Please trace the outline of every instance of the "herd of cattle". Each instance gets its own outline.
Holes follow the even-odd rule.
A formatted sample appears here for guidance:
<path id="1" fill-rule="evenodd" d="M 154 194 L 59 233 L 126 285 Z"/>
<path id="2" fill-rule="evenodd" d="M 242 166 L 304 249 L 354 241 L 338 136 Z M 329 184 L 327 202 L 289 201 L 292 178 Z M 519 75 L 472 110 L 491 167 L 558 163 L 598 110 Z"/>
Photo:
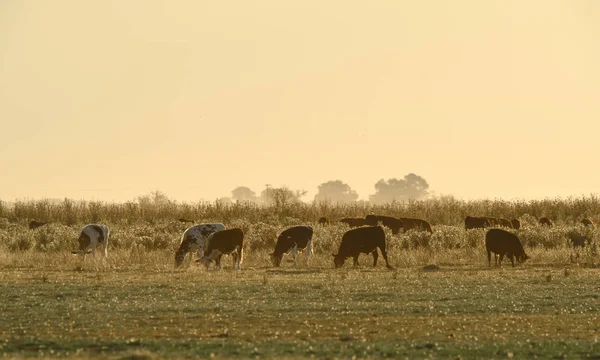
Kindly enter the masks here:
<path id="1" fill-rule="evenodd" d="M 338 253 L 333 255 L 335 268 L 342 267 L 346 259 L 352 257 L 356 267 L 360 253 L 373 255 L 373 266 L 376 266 L 380 250 L 388 269 L 393 269 L 388 260 L 386 249 L 386 238 L 383 227 L 389 228 L 393 234 L 398 234 L 400 230 L 418 230 L 433 233 L 430 223 L 426 220 L 415 218 L 398 218 L 376 215 L 368 215 L 364 218 L 345 218 L 338 221 L 352 227 L 342 237 Z M 187 255 L 190 263 L 195 252 L 200 257 L 195 261 L 201 263 L 208 269 L 211 263 L 215 262 L 215 269 L 220 269 L 222 255 L 232 255 L 234 269 L 241 269 L 244 249 L 244 232 L 239 228 L 226 229 L 225 225 L 218 223 L 193 225 L 184 231 L 179 248 L 175 254 L 175 267 L 181 267 Z M 495 254 L 495 263 L 500 265 L 505 255 L 509 258 L 514 267 L 516 260 L 521 263 L 525 262 L 528 258 L 517 235 L 500 227 L 519 230 L 521 225 L 518 219 L 509 220 L 504 218 L 466 216 L 465 221 L 465 230 L 490 228 L 485 235 L 485 241 L 489 266 L 491 266 L 491 253 Z M 295 265 L 297 264 L 297 253 L 304 251 L 306 255 L 306 266 L 312 253 L 313 227 L 303 225 L 291 227 L 278 235 L 274 251 L 270 256 L 274 266 L 280 267 L 284 254 L 291 254 Z M 109 227 L 101 224 L 89 224 L 83 228 L 78 239 L 79 247 L 73 254 L 80 254 L 83 258 L 90 253 L 95 257 L 98 248 L 101 252 L 102 260 L 106 259 L 109 234 Z M 32 221 L 29 225 L 30 230 L 48 224 L 44 222 Z M 585 217 L 581 222 L 584 226 L 595 227 L 595 222 Z M 543 217 L 539 221 L 543 226 L 554 226 L 549 218 Z M 330 220 L 323 216 L 318 222 L 322 225 L 330 224 Z M 182 222 L 194 222 L 187 219 L 178 219 Z"/>

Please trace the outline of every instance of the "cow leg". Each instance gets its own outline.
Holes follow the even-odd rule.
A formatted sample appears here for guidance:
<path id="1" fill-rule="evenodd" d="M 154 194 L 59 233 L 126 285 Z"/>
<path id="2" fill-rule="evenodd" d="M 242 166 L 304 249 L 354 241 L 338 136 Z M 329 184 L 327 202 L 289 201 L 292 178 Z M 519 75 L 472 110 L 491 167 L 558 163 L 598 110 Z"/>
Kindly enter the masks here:
<path id="1" fill-rule="evenodd" d="M 510 253 L 509 252 L 508 256 L 511 261 L 512 265 L 512 267 L 515 267 L 514 258 L 514 254 Z"/>
<path id="2" fill-rule="evenodd" d="M 382 249 L 381 248 L 381 252 L 384 259 L 386 263 L 386 266 L 390 269 L 392 269 L 391 265 L 389 263 L 386 250 Z"/>
<path id="3" fill-rule="evenodd" d="M 501 263 L 503 259 L 505 254 L 503 253 L 502 252 L 499 256 L 499 258 L 498 265 L 501 266 Z"/>
<path id="4" fill-rule="evenodd" d="M 220 264 L 221 260 L 222 254 L 219 254 L 215 259 L 215 270 L 220 270 L 221 266 Z"/>
<path id="5" fill-rule="evenodd" d="M 233 268 L 234 270 L 237 269 L 237 264 L 238 254 L 239 253 L 235 252 L 231 254 L 233 261 Z"/>
<path id="6" fill-rule="evenodd" d="M 359 254 L 357 254 L 353 256 L 354 264 L 355 267 L 359 266 L 358 260 L 359 256 Z"/>
<path id="7" fill-rule="evenodd" d="M 308 268 L 309 263 L 309 259 L 311 255 L 312 249 L 312 240 L 309 240 L 306 247 L 305 252 L 306 250 L 306 265 Z"/>
<path id="8" fill-rule="evenodd" d="M 373 264 L 374 268 L 377 264 L 378 257 L 379 255 L 377 251 L 377 249 L 374 249 L 372 253 L 374 262 Z"/>
<path id="9" fill-rule="evenodd" d="M 488 262 L 489 267 L 491 267 L 491 253 L 492 252 L 488 251 L 487 250 Z M 495 259 L 495 254 L 494 257 Z"/>
<path id="10" fill-rule="evenodd" d="M 291 254 L 293 258 L 294 264 L 294 266 L 297 266 L 297 245 L 295 244 L 291 249 Z"/>

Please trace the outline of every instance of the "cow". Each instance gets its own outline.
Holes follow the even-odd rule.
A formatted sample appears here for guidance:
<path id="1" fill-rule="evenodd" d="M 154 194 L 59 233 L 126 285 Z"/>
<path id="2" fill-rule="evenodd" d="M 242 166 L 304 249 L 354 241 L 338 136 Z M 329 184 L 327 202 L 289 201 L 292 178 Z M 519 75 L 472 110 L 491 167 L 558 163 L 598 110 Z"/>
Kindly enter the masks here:
<path id="1" fill-rule="evenodd" d="M 482 228 L 480 229 L 482 229 L 491 225 L 488 218 L 484 217 L 477 217 L 467 216 L 465 219 L 465 230 Z"/>
<path id="2" fill-rule="evenodd" d="M 388 216 L 374 215 L 367 215 L 365 218 L 365 225 L 376 226 L 380 223 L 384 226 L 392 230 L 392 234 L 398 234 L 403 225 L 402 221 L 396 218 Z"/>
<path id="3" fill-rule="evenodd" d="M 353 257 L 354 262 L 354 266 L 358 266 L 358 258 L 361 253 L 372 253 L 374 261 L 373 266 L 377 266 L 378 255 L 377 248 L 379 248 L 386 263 L 387 268 L 391 270 L 395 269 L 389 264 L 387 256 L 385 233 L 381 226 L 375 226 L 373 227 L 365 227 L 349 230 L 344 234 L 337 254 L 333 254 L 335 268 L 342 267 L 346 258 Z"/>
<path id="4" fill-rule="evenodd" d="M 321 217 L 320 219 L 319 217 L 318 223 L 322 225 L 328 225 L 330 222 L 328 218 L 326 217 Z"/>
<path id="5" fill-rule="evenodd" d="M 581 220 L 581 224 L 587 227 L 595 228 L 595 223 L 592 219 L 586 218 L 585 218 Z"/>
<path id="6" fill-rule="evenodd" d="M 29 229 L 32 230 L 33 230 L 40 227 L 45 225 L 49 223 L 47 222 L 34 221 L 36 220 L 29 222 Z"/>
<path id="7" fill-rule="evenodd" d="M 178 221 L 184 223 L 194 223 L 195 221 L 190 219 L 184 218 L 179 218 Z"/>
<path id="8" fill-rule="evenodd" d="M 297 265 L 297 251 L 306 250 L 306 265 L 308 266 L 310 257 L 312 253 L 312 243 L 313 229 L 309 226 L 295 226 L 281 232 L 281 233 L 278 237 L 275 247 L 274 252 L 270 254 L 274 266 L 279 267 L 283 258 L 283 255 L 291 252 L 294 261 L 294 265 Z"/>
<path id="9" fill-rule="evenodd" d="M 488 220 L 491 226 L 505 227 L 511 229 L 515 228 L 514 227 L 511 221 L 505 218 L 486 217 Z"/>
<path id="10" fill-rule="evenodd" d="M 552 227 L 553 225 L 552 221 L 547 217 L 543 217 L 539 219 L 539 224 L 547 226 Z"/>
<path id="11" fill-rule="evenodd" d="M 241 270 L 241 264 L 243 260 L 244 232 L 239 228 L 232 228 L 234 229 L 222 230 L 215 232 L 208 237 L 207 244 L 202 257 L 196 261 L 204 264 L 207 270 L 208 270 L 210 264 L 214 259 L 215 263 L 215 270 L 219 270 L 221 267 L 220 262 L 222 255 L 227 254 L 233 255 L 233 269 Z"/>
<path id="12" fill-rule="evenodd" d="M 338 222 L 345 223 L 351 227 L 351 228 L 364 226 L 365 224 L 365 219 L 363 218 L 343 218 Z"/>
<path id="13" fill-rule="evenodd" d="M 82 230 L 78 239 L 80 249 L 71 253 L 82 255 L 82 259 L 85 260 L 85 255 L 91 252 L 95 259 L 96 255 L 96 250 L 99 246 L 101 249 L 101 261 L 103 262 L 107 256 L 107 248 L 109 236 L 109 229 L 106 225 L 100 224 L 87 224 Z"/>
<path id="14" fill-rule="evenodd" d="M 402 222 L 403 226 L 405 232 L 409 230 L 415 229 L 416 230 L 428 231 L 429 233 L 433 233 L 431 226 L 429 222 L 423 219 L 415 218 L 400 218 L 399 220 Z"/>
<path id="15" fill-rule="evenodd" d="M 175 266 L 176 268 L 182 265 L 187 254 L 190 253 L 189 260 L 192 261 L 193 253 L 197 252 L 201 255 L 204 247 L 205 247 L 207 238 L 213 233 L 217 231 L 225 230 L 225 226 L 220 223 L 206 223 L 192 226 L 186 229 L 183 234 L 180 245 L 175 254 Z"/>
<path id="16" fill-rule="evenodd" d="M 521 226 L 521 223 L 519 219 L 515 218 L 509 221 L 511 222 L 513 228 L 516 230 L 519 230 Z"/>
<path id="17" fill-rule="evenodd" d="M 527 256 L 519 239 L 516 235 L 506 230 L 493 228 L 487 231 L 485 240 L 489 266 L 491 266 L 491 254 L 493 251 L 496 264 L 500 265 L 505 255 L 510 259 L 513 267 L 515 266 L 514 262 L 515 256 L 519 263 L 524 263 L 529 257 Z M 495 256 L 499 254 L 499 261 Z"/>

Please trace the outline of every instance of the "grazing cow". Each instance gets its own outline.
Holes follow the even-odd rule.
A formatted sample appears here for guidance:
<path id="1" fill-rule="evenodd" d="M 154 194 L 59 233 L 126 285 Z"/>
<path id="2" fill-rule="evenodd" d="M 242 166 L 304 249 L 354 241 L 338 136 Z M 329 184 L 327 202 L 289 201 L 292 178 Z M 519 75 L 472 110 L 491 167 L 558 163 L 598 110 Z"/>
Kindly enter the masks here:
<path id="1" fill-rule="evenodd" d="M 349 225 L 351 228 L 364 226 L 365 224 L 365 219 L 363 218 L 344 218 L 339 221 L 340 222 L 345 223 Z"/>
<path id="2" fill-rule="evenodd" d="M 504 227 L 511 229 L 515 228 L 514 227 L 511 221 L 505 218 L 504 218 L 487 217 L 488 220 L 491 226 L 495 226 Z"/>
<path id="3" fill-rule="evenodd" d="M 587 227 L 595 228 L 595 223 L 592 219 L 586 218 L 585 218 L 581 220 L 581 224 Z"/>
<path id="4" fill-rule="evenodd" d="M 29 229 L 33 230 L 39 227 L 46 225 L 49 222 L 32 221 L 29 224 Z"/>
<path id="5" fill-rule="evenodd" d="M 183 218 L 179 218 L 178 221 L 184 223 L 193 223 L 196 221 L 189 219 Z"/>
<path id="6" fill-rule="evenodd" d="M 225 230 L 225 226 L 220 223 L 214 223 L 210 224 L 200 224 L 189 227 L 183 234 L 180 245 L 175 255 L 175 266 L 176 268 L 182 265 L 187 254 L 190 253 L 189 259 L 191 263 L 194 251 L 201 254 L 204 247 L 205 247 L 207 238 L 216 231 Z"/>
<path id="7" fill-rule="evenodd" d="M 429 222 L 423 219 L 415 218 L 400 218 L 399 220 L 402 222 L 404 229 L 405 232 L 409 230 L 415 229 L 416 230 L 428 231 L 429 233 L 433 233 L 431 226 Z"/>
<path id="8" fill-rule="evenodd" d="M 279 267 L 283 258 L 283 255 L 291 252 L 294 261 L 294 265 L 297 265 L 297 251 L 306 250 L 306 265 L 308 266 L 310 257 L 312 252 L 312 243 L 313 229 L 309 226 L 295 226 L 284 231 L 279 235 L 276 243 L 274 252 L 270 254 L 272 260 L 275 267 Z"/>
<path id="9" fill-rule="evenodd" d="M 109 229 L 106 225 L 100 224 L 89 224 L 83 228 L 78 239 L 79 245 L 79 250 L 71 252 L 74 254 L 81 254 L 83 259 L 85 259 L 85 255 L 91 251 L 94 257 L 96 257 L 96 250 L 99 246 L 101 249 L 101 260 L 104 261 L 107 256 L 107 248 L 109 236 Z"/>
<path id="10" fill-rule="evenodd" d="M 366 227 L 349 230 L 344 234 L 337 254 L 333 254 L 334 260 L 334 264 L 336 268 L 343 266 L 346 258 L 353 257 L 354 261 L 354 266 L 358 266 L 358 258 L 361 253 L 372 253 L 374 261 L 373 266 L 377 266 L 378 255 L 377 248 L 379 248 L 385 260 L 388 269 L 394 269 L 389 263 L 387 258 L 385 232 L 381 226 L 376 226 L 374 227 Z"/>
<path id="11" fill-rule="evenodd" d="M 244 232 L 239 228 L 233 228 L 233 229 L 217 231 L 209 236 L 207 240 L 207 245 L 201 258 L 196 261 L 205 265 L 207 270 L 212 261 L 215 260 L 215 270 L 219 270 L 221 267 L 220 262 L 222 255 L 227 254 L 233 255 L 233 269 L 241 270 L 241 265 L 243 258 Z"/>
<path id="12" fill-rule="evenodd" d="M 552 227 L 553 225 L 552 221 L 547 217 L 543 217 L 539 219 L 539 224 L 547 226 Z"/>
<path id="13" fill-rule="evenodd" d="M 519 230 L 521 226 L 521 223 L 519 219 L 515 218 L 509 221 L 511 222 L 513 228 L 517 230 Z"/>
<path id="14" fill-rule="evenodd" d="M 465 219 L 465 230 L 481 228 L 482 229 L 491 225 L 488 218 L 484 217 L 477 217 L 467 216 Z"/>
<path id="15" fill-rule="evenodd" d="M 328 225 L 330 221 L 329 220 L 327 217 L 321 217 L 320 219 L 319 217 L 318 223 L 322 225 Z"/>
<path id="16" fill-rule="evenodd" d="M 496 263 L 501 266 L 501 263 L 505 255 L 510 259 L 514 268 L 514 260 L 515 256 L 519 263 L 524 263 L 529 258 L 525 253 L 522 245 L 518 237 L 514 234 L 508 231 L 501 229 L 489 229 L 486 234 L 486 247 L 489 266 L 491 266 L 491 252 L 495 254 L 494 258 Z M 499 261 L 495 256 L 499 254 Z"/>
<path id="17" fill-rule="evenodd" d="M 377 226 L 381 222 L 382 225 L 392 230 L 392 234 L 398 234 L 403 225 L 402 221 L 396 218 L 388 216 L 374 215 L 367 215 L 365 218 L 365 225 L 373 226 Z"/>

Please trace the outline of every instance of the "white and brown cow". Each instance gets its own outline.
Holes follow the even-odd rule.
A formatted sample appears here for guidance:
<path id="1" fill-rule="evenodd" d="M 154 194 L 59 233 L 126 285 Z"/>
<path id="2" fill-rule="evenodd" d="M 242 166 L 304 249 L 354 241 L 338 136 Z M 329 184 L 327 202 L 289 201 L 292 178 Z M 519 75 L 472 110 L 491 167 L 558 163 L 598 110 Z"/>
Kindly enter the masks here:
<path id="1" fill-rule="evenodd" d="M 107 256 L 107 248 L 109 236 L 109 229 L 106 225 L 100 224 L 89 224 L 83 228 L 78 239 L 79 245 L 79 250 L 71 252 L 74 254 L 81 254 L 83 259 L 85 259 L 85 255 L 91 252 L 94 257 L 96 257 L 96 249 L 100 247 L 101 251 L 102 261 L 104 261 Z"/>
<path id="2" fill-rule="evenodd" d="M 204 248 L 205 248 L 208 237 L 212 234 L 217 231 L 225 230 L 225 226 L 220 223 L 208 223 L 204 224 L 200 224 L 189 227 L 183 234 L 180 245 L 175 255 L 175 267 L 178 267 L 182 265 L 187 254 L 190 253 L 189 262 L 191 262 L 194 252 L 198 252 L 200 256 Z"/>
<path id="3" fill-rule="evenodd" d="M 238 228 L 218 231 L 210 235 L 207 240 L 207 244 L 202 257 L 196 261 L 205 265 L 208 270 L 211 261 L 215 260 L 215 270 L 221 269 L 220 262 L 222 255 L 227 254 L 232 255 L 234 269 L 241 270 L 241 264 L 243 260 L 243 252 L 244 234 L 242 230 Z"/>
<path id="4" fill-rule="evenodd" d="M 279 235 L 276 243 L 274 252 L 270 254 L 272 260 L 275 267 L 279 267 L 281 263 L 284 254 L 291 253 L 294 261 L 294 265 L 297 265 L 297 251 L 306 251 L 306 265 L 308 266 L 310 257 L 312 252 L 312 243 L 313 229 L 309 226 L 294 226 L 284 231 Z"/>

